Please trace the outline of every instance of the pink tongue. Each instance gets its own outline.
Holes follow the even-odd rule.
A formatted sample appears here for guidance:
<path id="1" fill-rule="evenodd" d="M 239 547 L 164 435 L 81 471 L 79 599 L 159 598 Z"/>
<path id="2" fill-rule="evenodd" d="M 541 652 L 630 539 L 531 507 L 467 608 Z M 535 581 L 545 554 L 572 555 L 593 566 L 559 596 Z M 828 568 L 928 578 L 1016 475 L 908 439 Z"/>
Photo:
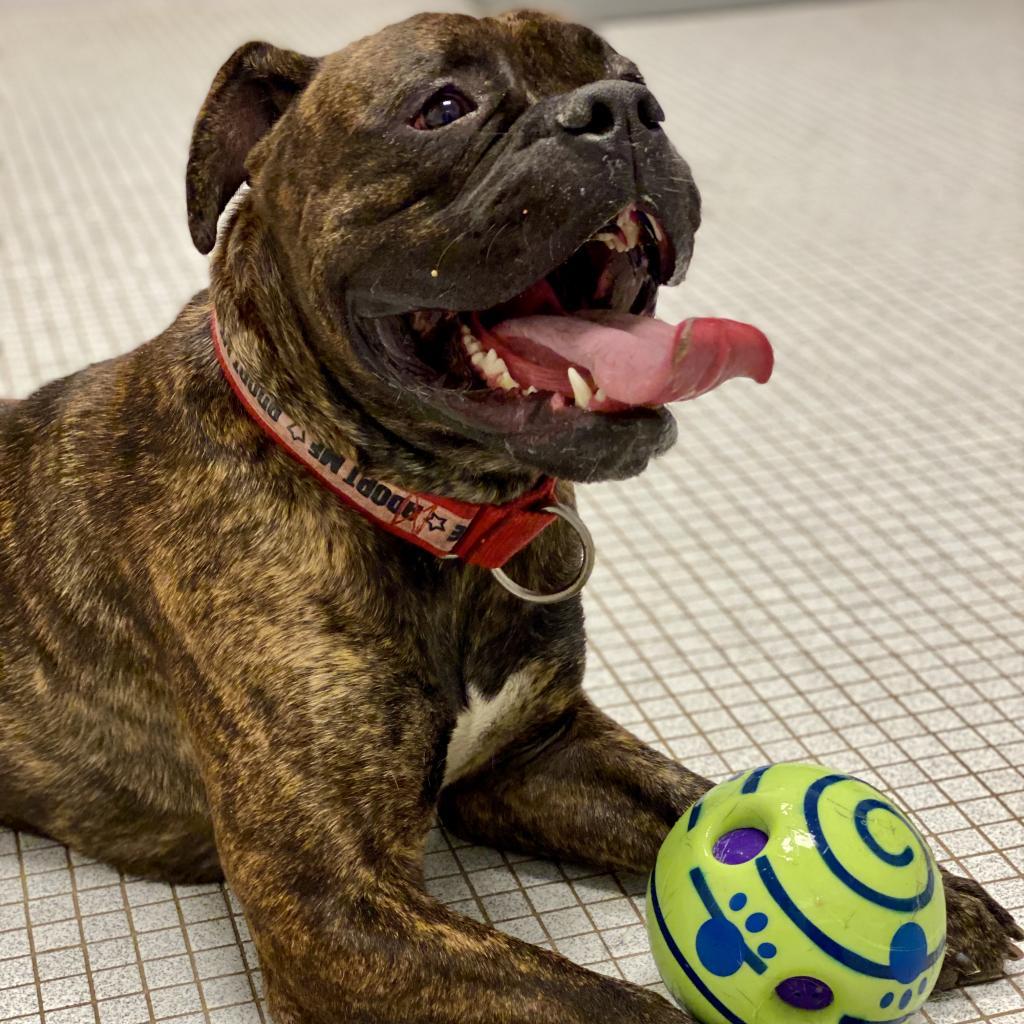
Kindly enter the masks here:
<path id="1" fill-rule="evenodd" d="M 491 330 L 508 350 L 521 352 L 525 360 L 517 360 L 516 379 L 524 387 L 550 382 L 550 368 L 538 376 L 539 383 L 523 378 L 529 376 L 530 354 L 545 349 L 571 364 L 588 369 L 598 388 L 603 388 L 609 398 L 631 405 L 656 405 L 695 398 L 733 377 L 748 377 L 764 384 L 772 373 L 773 353 L 767 338 L 755 327 L 727 319 L 691 318 L 676 326 L 648 317 L 603 311 L 594 311 L 570 316 L 531 316 L 508 319 Z M 566 377 L 557 389 L 565 394 L 572 394 Z"/>

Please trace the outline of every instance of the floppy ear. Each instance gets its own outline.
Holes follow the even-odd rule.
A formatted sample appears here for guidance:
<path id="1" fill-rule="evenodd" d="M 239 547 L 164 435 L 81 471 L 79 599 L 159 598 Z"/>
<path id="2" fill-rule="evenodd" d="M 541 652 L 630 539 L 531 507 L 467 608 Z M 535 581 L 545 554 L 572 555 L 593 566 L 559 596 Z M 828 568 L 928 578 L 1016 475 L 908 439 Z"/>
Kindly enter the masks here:
<path id="1" fill-rule="evenodd" d="M 261 42 L 249 42 L 238 48 L 218 71 L 194 126 L 186 174 L 186 193 L 189 227 L 194 244 L 203 254 L 211 252 L 216 240 L 218 217 L 243 181 L 247 180 L 246 160 L 250 150 L 271 127 L 312 78 L 319 64 L 317 59 Z"/>

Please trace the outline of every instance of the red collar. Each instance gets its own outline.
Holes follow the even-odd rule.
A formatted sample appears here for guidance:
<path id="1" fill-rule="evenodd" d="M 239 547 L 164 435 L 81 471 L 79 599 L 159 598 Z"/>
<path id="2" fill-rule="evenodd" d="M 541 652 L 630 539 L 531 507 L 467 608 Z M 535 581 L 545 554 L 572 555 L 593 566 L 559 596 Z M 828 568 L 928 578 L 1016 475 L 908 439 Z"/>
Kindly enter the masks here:
<path id="1" fill-rule="evenodd" d="M 557 518 L 543 508 L 555 504 L 555 479 L 547 477 L 522 497 L 503 505 L 474 504 L 450 498 L 412 492 L 364 474 L 357 464 L 316 438 L 290 416 L 270 393 L 256 380 L 220 335 L 215 312 L 211 312 L 211 333 L 217 357 L 226 378 L 246 411 L 274 441 L 305 467 L 326 487 L 351 507 L 383 529 L 441 557 L 456 557 L 473 564 L 489 568 L 500 568 Z"/>

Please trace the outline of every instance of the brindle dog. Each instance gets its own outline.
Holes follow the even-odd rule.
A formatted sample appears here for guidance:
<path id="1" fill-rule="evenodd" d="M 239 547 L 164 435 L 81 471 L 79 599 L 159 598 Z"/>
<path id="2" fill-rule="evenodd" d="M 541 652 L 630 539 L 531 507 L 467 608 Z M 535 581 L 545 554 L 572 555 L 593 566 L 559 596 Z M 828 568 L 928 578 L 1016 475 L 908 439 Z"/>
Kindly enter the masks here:
<path id="1" fill-rule="evenodd" d="M 414 312 L 494 308 L 561 264 L 623 205 L 643 195 L 672 239 L 675 265 L 653 269 L 654 285 L 682 276 L 698 221 L 698 198 L 687 169 L 660 131 L 660 112 L 634 66 L 588 30 L 527 12 L 494 19 L 421 15 L 320 60 L 255 42 L 239 48 L 218 73 L 197 121 L 187 171 L 189 225 L 198 248 L 213 249 L 219 215 L 244 180 L 251 185 L 224 226 L 208 290 L 197 295 L 161 335 L 133 352 L 52 383 L 0 412 L 0 820 L 54 837 L 130 873 L 175 881 L 228 879 L 245 907 L 279 1023 L 431 1024 L 672 1024 L 688 1018 L 654 993 L 595 973 L 450 911 L 423 892 L 420 857 L 435 811 L 459 837 L 609 869 L 648 872 L 667 829 L 710 783 L 648 748 L 590 704 L 583 693 L 584 637 L 580 599 L 542 607 L 513 598 L 483 569 L 427 553 L 379 529 L 342 504 L 259 430 L 227 385 L 211 346 L 211 309 L 235 352 L 296 417 L 376 477 L 470 501 L 505 502 L 531 487 L 542 472 L 575 481 L 630 476 L 673 441 L 672 420 L 662 408 L 596 415 L 466 385 L 445 315 Z M 943 984 L 998 975 L 1021 930 L 973 881 L 946 877 L 950 942 Z M 539 590 L 573 575 L 580 555 L 576 535 L 559 521 L 511 562 L 509 575 Z"/>

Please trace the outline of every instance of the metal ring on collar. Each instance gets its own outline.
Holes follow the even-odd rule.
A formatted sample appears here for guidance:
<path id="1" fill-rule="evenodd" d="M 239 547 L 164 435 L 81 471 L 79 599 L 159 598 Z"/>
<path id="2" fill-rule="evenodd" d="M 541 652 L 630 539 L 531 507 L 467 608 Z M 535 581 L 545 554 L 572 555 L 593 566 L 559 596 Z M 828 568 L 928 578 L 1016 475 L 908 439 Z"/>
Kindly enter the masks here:
<path id="1" fill-rule="evenodd" d="M 591 533 L 573 508 L 559 504 L 544 507 L 543 511 L 553 514 L 567 522 L 577 533 L 581 541 L 583 549 L 583 560 L 579 573 L 572 583 L 563 589 L 552 593 L 543 593 L 526 588 L 515 582 L 500 568 L 493 568 L 491 571 L 496 580 L 508 591 L 521 599 L 532 603 L 545 604 L 557 603 L 568 599 L 580 593 L 592 574 L 595 562 L 595 547 Z"/>

